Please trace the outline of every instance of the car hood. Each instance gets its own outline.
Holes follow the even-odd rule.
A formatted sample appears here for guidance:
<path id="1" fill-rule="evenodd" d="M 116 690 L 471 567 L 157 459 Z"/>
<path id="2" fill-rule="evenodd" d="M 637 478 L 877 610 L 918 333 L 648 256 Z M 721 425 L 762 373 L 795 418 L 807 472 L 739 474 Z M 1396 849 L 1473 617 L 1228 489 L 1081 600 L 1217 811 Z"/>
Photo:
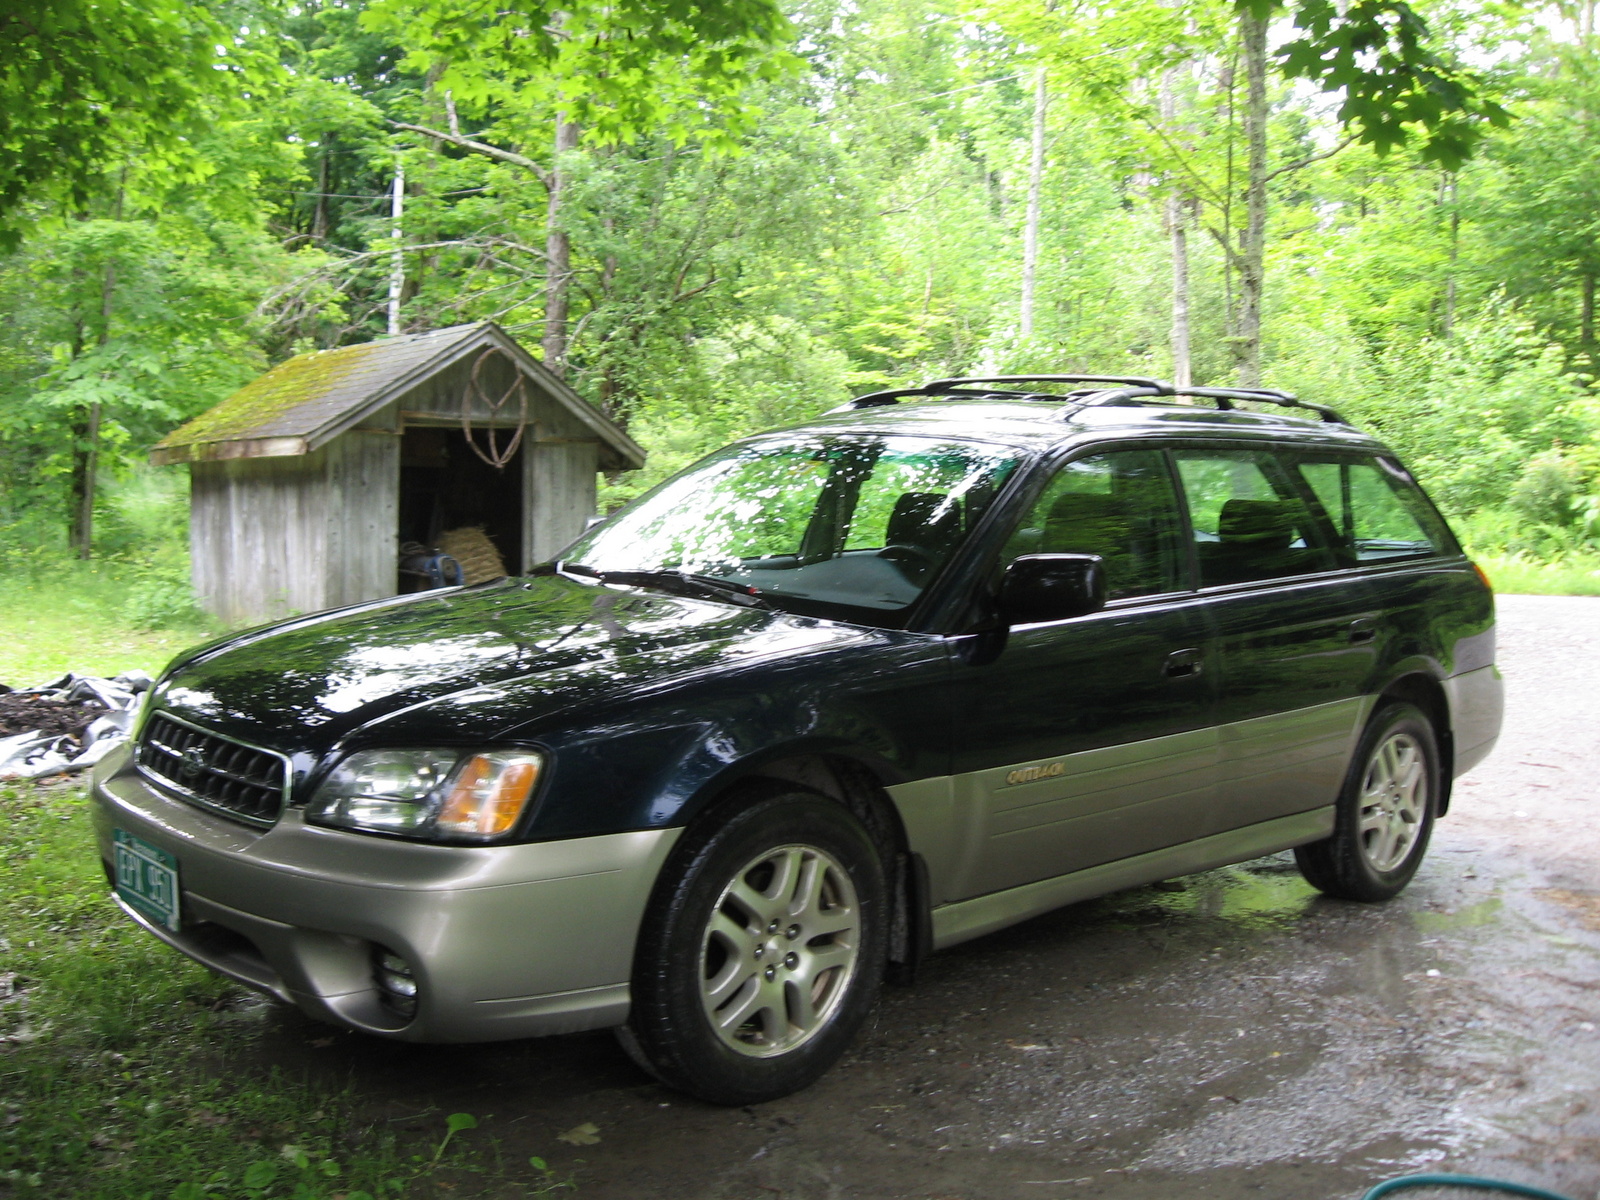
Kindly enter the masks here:
<path id="1" fill-rule="evenodd" d="M 579 703 L 609 699 L 778 654 L 785 656 L 872 637 L 872 631 L 731 604 L 613 588 L 553 575 L 405 598 L 271 626 L 207 647 L 171 671 L 158 687 L 155 703 L 164 710 L 234 738 L 290 753 L 321 753 L 352 732 L 387 718 L 410 739 L 426 729 L 443 743 L 485 736 L 498 730 L 536 727 L 539 719 Z M 514 709 L 504 702 L 514 691 Z"/>

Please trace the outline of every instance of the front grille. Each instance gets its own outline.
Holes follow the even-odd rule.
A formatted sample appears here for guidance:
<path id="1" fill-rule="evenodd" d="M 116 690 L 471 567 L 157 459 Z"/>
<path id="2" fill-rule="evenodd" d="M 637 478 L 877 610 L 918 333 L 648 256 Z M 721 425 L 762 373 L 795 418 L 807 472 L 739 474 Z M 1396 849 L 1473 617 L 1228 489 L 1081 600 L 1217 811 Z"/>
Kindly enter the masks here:
<path id="1" fill-rule="evenodd" d="M 139 739 L 137 762 L 142 770 L 186 800 L 255 825 L 271 825 L 278 818 L 285 796 L 288 769 L 284 758 L 181 723 L 161 713 L 151 714 Z"/>

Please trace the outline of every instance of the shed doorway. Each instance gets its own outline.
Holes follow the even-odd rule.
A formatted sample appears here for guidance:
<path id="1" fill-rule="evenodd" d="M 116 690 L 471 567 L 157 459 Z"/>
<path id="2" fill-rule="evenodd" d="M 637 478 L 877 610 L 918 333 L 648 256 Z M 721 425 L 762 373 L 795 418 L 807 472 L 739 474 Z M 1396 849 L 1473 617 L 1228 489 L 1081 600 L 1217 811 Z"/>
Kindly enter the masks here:
<path id="1" fill-rule="evenodd" d="M 474 452 L 460 428 L 407 424 L 401 435 L 398 535 L 403 560 L 412 546 L 452 553 L 456 531 L 482 529 L 508 575 L 523 573 L 524 451 L 521 445 L 502 469 L 494 467 Z M 413 592 L 430 586 L 427 581 L 403 570 L 399 573 L 398 591 Z M 468 569 L 468 582 L 475 581 L 465 555 L 458 549 L 453 552 Z M 509 438 L 511 431 L 501 431 L 502 438 Z"/>

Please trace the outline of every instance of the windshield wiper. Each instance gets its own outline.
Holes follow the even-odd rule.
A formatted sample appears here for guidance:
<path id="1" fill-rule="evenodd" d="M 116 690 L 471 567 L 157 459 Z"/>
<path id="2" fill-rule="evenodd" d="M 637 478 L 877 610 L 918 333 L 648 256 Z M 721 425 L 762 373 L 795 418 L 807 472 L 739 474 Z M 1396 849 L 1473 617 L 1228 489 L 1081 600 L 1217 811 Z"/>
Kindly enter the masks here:
<path id="1" fill-rule="evenodd" d="M 664 591 L 693 598 L 705 598 L 727 601 L 741 606 L 771 609 L 772 605 L 748 586 L 716 577 L 668 569 L 603 571 L 583 564 L 560 563 L 560 569 L 591 576 L 604 583 L 631 586 L 654 587 Z"/>

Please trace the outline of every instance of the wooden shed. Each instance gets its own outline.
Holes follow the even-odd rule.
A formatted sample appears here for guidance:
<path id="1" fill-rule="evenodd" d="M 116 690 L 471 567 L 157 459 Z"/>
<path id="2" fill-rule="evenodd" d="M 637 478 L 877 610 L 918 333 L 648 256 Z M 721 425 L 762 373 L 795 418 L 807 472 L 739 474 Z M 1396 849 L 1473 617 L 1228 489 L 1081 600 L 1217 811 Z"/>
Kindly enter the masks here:
<path id="1" fill-rule="evenodd" d="M 156 464 L 190 463 L 193 585 L 205 609 L 231 623 L 267 619 L 391 595 L 405 589 L 399 569 L 402 545 L 432 547 L 445 529 L 482 528 L 513 575 L 547 559 L 580 533 L 595 510 L 596 472 L 641 467 L 645 453 L 626 434 L 531 357 L 500 327 L 487 322 L 299 355 L 276 367 L 161 441 L 150 456 Z"/>

